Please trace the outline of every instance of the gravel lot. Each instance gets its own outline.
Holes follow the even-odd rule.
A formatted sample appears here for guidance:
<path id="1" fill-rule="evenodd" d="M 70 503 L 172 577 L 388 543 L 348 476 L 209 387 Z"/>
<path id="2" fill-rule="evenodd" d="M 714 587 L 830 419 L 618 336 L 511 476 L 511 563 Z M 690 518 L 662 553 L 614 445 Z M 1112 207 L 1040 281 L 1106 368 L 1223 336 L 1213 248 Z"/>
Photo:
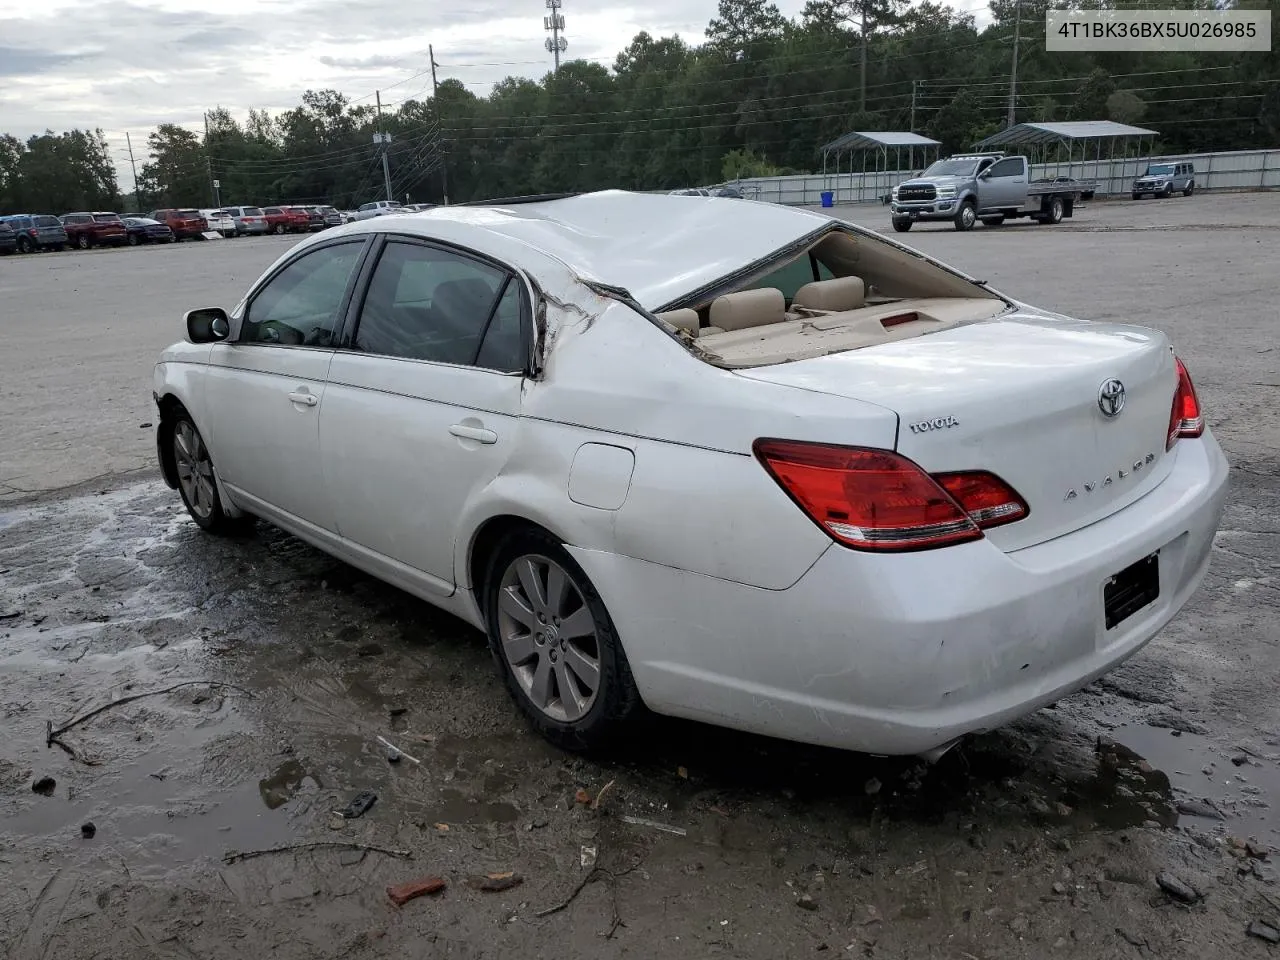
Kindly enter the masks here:
<path id="1" fill-rule="evenodd" d="M 1280 426 L 1273 412 L 1278 393 L 1280 195 L 1200 195 L 1187 199 L 1089 204 L 1058 227 L 1019 222 L 959 235 L 946 226 L 919 226 L 902 239 L 1022 299 L 1069 314 L 1165 328 L 1190 370 L 1233 468 L 1232 492 L 1206 584 L 1182 615 L 1139 656 L 1086 692 L 951 752 L 935 767 L 804 748 L 677 722 L 655 721 L 640 744 L 604 763 L 564 756 L 527 731 L 494 673 L 482 637 L 460 623 L 267 527 L 231 543 L 201 536 L 154 470 L 150 366 L 192 305 L 229 305 L 292 240 L 268 238 L 0 259 L 0 759 L 0 956 L 15 958 L 199 958 L 534 957 L 1138 958 L 1265 957 L 1276 949 L 1245 930 L 1258 921 L 1280 929 L 1280 890 L 1271 846 L 1280 843 L 1280 578 Z M 394 907 L 386 887 L 436 875 L 446 890 Z M 47 731 L 116 699 L 183 684 L 191 684 L 108 709 L 47 745 Z M 379 798 L 359 820 L 333 816 L 363 789 Z M 888 233 L 887 211 L 865 207 L 840 212 Z M 1158 887 L 1159 875 L 1193 888 L 1189 905 Z M 377 736 L 396 742 L 411 758 L 390 764 Z M 352 844 L 231 856 L 307 842 Z"/>

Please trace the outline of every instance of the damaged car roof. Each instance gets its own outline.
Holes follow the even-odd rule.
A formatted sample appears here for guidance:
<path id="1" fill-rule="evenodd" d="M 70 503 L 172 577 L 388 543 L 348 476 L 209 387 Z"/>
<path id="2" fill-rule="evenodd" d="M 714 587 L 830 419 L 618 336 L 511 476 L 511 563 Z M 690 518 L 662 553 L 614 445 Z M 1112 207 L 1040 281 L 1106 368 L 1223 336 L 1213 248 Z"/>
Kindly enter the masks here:
<path id="1" fill-rule="evenodd" d="M 428 234 L 447 223 L 474 227 L 526 245 L 540 255 L 554 257 L 583 278 L 626 289 L 645 308 L 653 311 L 829 226 L 833 219 L 817 213 L 765 203 L 734 199 L 660 195 L 611 190 L 556 199 L 467 206 L 441 207 L 400 218 L 383 228 L 402 230 L 417 222 Z M 440 231 L 443 240 L 458 236 L 454 231 Z"/>

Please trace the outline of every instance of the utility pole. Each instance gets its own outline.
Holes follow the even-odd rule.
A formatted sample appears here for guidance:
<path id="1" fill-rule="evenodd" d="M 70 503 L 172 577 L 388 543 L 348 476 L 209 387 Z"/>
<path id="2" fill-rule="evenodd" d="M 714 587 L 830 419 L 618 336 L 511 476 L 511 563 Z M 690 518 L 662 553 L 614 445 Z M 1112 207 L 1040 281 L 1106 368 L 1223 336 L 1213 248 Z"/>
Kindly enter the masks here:
<path id="1" fill-rule="evenodd" d="M 204 145 L 206 157 L 206 168 L 210 186 L 211 194 L 215 208 L 219 205 L 218 189 L 218 183 L 213 177 L 210 152 L 209 147 L 209 133 L 208 112 L 204 111 Z"/>
<path id="2" fill-rule="evenodd" d="M 126 141 L 128 148 L 133 176 L 134 188 L 134 198 L 133 205 L 135 209 L 141 212 L 141 204 L 139 196 L 138 180 L 135 160 L 128 131 L 126 131 Z"/>
<path id="3" fill-rule="evenodd" d="M 390 136 L 383 131 L 382 120 L 382 111 L 380 97 L 380 91 L 375 91 L 377 107 L 378 132 L 375 136 L 375 141 L 381 145 L 386 198 L 389 202 L 394 199 L 392 190 L 389 166 L 388 152 L 390 140 Z"/>
<path id="4" fill-rule="evenodd" d="M 432 98 L 433 108 L 437 128 L 443 133 L 444 128 L 441 119 L 440 106 L 438 95 L 436 69 L 438 65 L 434 59 L 433 46 L 429 44 L 429 57 L 431 66 L 432 86 Z M 446 141 L 442 138 L 441 143 L 441 168 L 443 205 L 449 205 L 448 191 L 447 158 L 445 151 Z"/>
<path id="5" fill-rule="evenodd" d="M 911 100 L 909 132 L 915 133 L 918 88 L 923 81 L 917 79 L 913 79 L 912 84 L 912 93 Z M 909 165 L 913 171 L 915 170 L 914 159 L 914 146 L 909 146 Z"/>
<path id="6" fill-rule="evenodd" d="M 544 17 L 544 30 L 552 31 L 552 37 L 545 39 L 544 44 L 546 50 L 553 53 L 554 59 L 554 72 L 558 73 L 561 53 L 567 49 L 567 41 L 560 35 L 565 27 L 565 20 L 560 11 L 562 0 L 545 0 L 546 7 L 551 13 Z"/>
<path id="7" fill-rule="evenodd" d="M 1007 123 L 1007 127 L 1012 127 L 1015 123 L 1017 73 L 1020 33 L 1020 20 L 1021 0 L 1015 0 L 1015 28 L 1013 41 L 1010 88 Z"/>

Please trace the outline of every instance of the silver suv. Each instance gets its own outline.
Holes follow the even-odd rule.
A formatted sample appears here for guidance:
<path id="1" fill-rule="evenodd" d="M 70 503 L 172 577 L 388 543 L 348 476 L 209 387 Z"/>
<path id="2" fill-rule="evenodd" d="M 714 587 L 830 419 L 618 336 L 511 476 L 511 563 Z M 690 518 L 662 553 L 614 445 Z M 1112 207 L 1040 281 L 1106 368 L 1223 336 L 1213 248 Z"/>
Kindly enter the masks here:
<path id="1" fill-rule="evenodd" d="M 1168 162 L 1166 163 L 1150 163 L 1143 174 L 1134 180 L 1132 187 L 1132 199 L 1137 200 L 1146 195 L 1154 197 L 1170 197 L 1175 191 L 1189 197 L 1193 194 L 1195 186 L 1195 174 L 1194 165 L 1190 162 Z"/>

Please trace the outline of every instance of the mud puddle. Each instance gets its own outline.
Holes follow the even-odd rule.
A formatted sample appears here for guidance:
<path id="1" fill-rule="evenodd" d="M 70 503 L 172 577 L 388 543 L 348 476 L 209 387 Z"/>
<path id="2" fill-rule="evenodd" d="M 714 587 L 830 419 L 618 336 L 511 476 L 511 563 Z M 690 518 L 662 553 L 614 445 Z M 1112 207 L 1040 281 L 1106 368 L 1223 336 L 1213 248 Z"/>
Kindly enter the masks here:
<path id="1" fill-rule="evenodd" d="M 1274 847 L 1280 843 L 1280 752 L 1274 748 L 1259 749 L 1222 746 L 1204 736 L 1143 725 L 1125 725 L 1111 732 L 1115 740 L 1141 755 L 1149 765 L 1162 771 L 1180 803 L 1177 825 L 1225 831 L 1240 837 L 1256 837 Z"/>

